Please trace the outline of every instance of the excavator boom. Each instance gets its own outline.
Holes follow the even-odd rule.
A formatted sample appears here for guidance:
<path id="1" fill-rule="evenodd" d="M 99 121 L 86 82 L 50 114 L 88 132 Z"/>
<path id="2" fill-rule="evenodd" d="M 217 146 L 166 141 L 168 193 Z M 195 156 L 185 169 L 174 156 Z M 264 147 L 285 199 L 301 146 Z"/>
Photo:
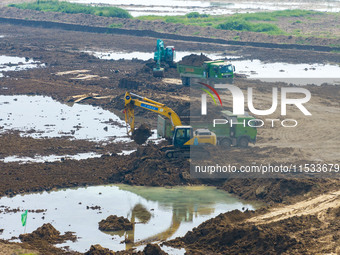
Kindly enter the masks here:
<path id="1" fill-rule="evenodd" d="M 138 95 L 133 93 L 127 92 L 125 94 L 125 110 L 124 108 L 125 116 L 125 120 L 127 124 L 129 124 L 130 128 L 127 133 L 131 133 L 134 129 L 134 119 L 135 121 L 134 112 L 134 106 L 136 106 L 155 112 L 168 118 L 169 118 L 172 124 L 173 129 L 177 126 L 181 126 L 182 124 L 181 120 L 177 114 L 170 108 L 161 103 L 155 101 Z M 138 99 L 134 99 L 130 96 L 136 97 Z"/>

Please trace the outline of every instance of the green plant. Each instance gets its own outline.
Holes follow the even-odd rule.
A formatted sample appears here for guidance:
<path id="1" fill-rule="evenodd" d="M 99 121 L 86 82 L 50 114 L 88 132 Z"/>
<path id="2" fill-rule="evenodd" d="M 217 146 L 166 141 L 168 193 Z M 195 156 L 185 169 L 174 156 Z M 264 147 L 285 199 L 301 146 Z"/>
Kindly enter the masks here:
<path id="1" fill-rule="evenodd" d="M 91 14 L 99 16 L 111 17 L 126 18 L 131 18 L 132 16 L 125 10 L 120 8 L 114 7 L 107 7 L 89 6 L 91 5 L 72 3 L 63 1 L 53 0 L 39 0 L 39 1 L 17 4 L 10 4 L 9 7 L 15 7 L 21 9 L 27 9 L 40 11 L 51 12 L 57 12 L 68 13 L 72 14 L 77 13 Z"/>
<path id="2" fill-rule="evenodd" d="M 192 12 L 185 15 L 185 16 L 190 19 L 191 18 L 205 18 L 210 16 L 207 14 L 200 14 L 197 12 Z"/>

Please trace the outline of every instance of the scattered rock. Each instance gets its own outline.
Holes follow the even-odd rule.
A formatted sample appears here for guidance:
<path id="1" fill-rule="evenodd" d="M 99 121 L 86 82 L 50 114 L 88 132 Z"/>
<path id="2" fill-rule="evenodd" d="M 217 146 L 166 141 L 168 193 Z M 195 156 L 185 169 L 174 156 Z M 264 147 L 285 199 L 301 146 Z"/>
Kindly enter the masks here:
<path id="1" fill-rule="evenodd" d="M 147 244 L 143 251 L 145 255 L 165 255 L 168 254 L 163 251 L 161 249 L 157 244 Z"/>
<path id="2" fill-rule="evenodd" d="M 70 232 L 66 232 L 64 235 L 60 235 L 60 232 L 53 227 L 50 223 L 47 223 L 37 229 L 31 233 L 19 235 L 19 239 L 23 242 L 31 242 L 39 240 L 44 240 L 50 243 L 61 243 L 65 241 L 66 240 L 70 240 L 75 241 L 77 237 Z"/>
<path id="3" fill-rule="evenodd" d="M 90 248 L 90 250 L 83 254 L 86 255 L 114 255 L 115 253 L 106 248 L 103 248 L 101 245 L 97 244 L 96 245 L 92 245 Z"/>
<path id="4" fill-rule="evenodd" d="M 133 223 L 132 223 L 127 219 L 123 217 L 119 217 L 115 215 L 110 215 L 112 216 L 108 216 L 106 219 L 99 222 L 99 229 L 102 231 L 111 231 L 128 230 L 132 230 L 133 228 Z"/>

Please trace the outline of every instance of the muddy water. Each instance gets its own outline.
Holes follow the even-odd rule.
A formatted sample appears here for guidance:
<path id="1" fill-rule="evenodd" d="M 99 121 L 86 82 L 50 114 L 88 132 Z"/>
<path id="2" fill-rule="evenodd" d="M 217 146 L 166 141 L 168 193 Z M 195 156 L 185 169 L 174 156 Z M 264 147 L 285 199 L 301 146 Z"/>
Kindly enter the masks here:
<path id="1" fill-rule="evenodd" d="M 16 237 L 24 231 L 20 221 L 22 210 L 31 210 L 44 209 L 43 213 L 28 213 L 27 232 L 31 232 L 44 223 L 50 223 L 61 232 L 74 231 L 79 238 L 77 242 L 68 242 L 59 246 L 70 246 L 71 249 L 83 252 L 90 248 L 91 244 L 98 244 L 116 251 L 141 245 L 149 241 L 157 242 L 184 235 L 188 231 L 205 221 L 221 213 L 236 209 L 254 209 L 254 205 L 243 202 L 225 192 L 212 187 L 199 186 L 166 188 L 156 187 L 140 187 L 124 185 L 114 185 L 110 186 L 99 186 L 84 188 L 72 189 L 15 196 L 11 198 L 6 197 L 0 198 L 0 210 L 20 208 L 20 212 L 0 212 L 1 228 L 5 229 L 0 237 L 7 240 L 13 236 Z M 123 216 L 136 223 L 133 230 L 125 232 L 102 232 L 98 230 L 98 222 L 110 215 Z M 143 215 L 133 209 L 138 204 L 151 213 L 151 218 L 142 224 Z M 121 242 L 125 240 L 130 240 L 127 244 Z"/>
<path id="2" fill-rule="evenodd" d="M 18 57 L 9 56 L 1 55 L 0 58 L 0 77 L 4 77 L 5 73 L 3 72 L 12 71 L 19 71 L 34 68 L 45 67 L 45 64 L 43 64 L 37 61 L 34 61 L 33 59 Z M 0 38 L 2 37 L 4 36 L 0 36 Z"/>
<path id="3" fill-rule="evenodd" d="M 125 123 L 118 118 L 115 114 L 99 107 L 95 107 L 88 105 L 75 104 L 71 106 L 58 102 L 49 97 L 39 96 L 21 96 L 0 96 L 0 105 L 1 109 L 0 116 L 0 134 L 9 130 L 18 130 L 23 132 L 22 135 L 36 138 L 51 137 L 59 137 L 66 136 L 75 139 L 84 139 L 98 141 L 106 140 L 127 141 Z"/>
<path id="4" fill-rule="evenodd" d="M 128 10 L 132 16 L 153 15 L 184 15 L 191 12 L 196 12 L 216 15 L 251 12 L 268 11 L 291 9 L 302 9 L 333 12 L 340 12 L 340 2 L 336 0 L 318 1 L 310 1 L 306 0 L 298 1 L 264 1 L 266 0 L 258 1 L 251 1 L 239 0 L 225 1 L 221 0 L 215 1 L 171 0 L 166 1 L 148 0 L 144 1 L 142 0 L 71 0 L 71 2 L 82 3 L 91 3 L 117 6 Z"/>

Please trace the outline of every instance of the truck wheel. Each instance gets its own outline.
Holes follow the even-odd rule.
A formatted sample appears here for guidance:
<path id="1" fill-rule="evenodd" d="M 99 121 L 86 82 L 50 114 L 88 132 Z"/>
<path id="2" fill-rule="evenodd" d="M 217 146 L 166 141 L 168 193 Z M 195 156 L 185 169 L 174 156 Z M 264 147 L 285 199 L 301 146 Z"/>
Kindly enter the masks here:
<path id="1" fill-rule="evenodd" d="M 190 77 L 182 77 L 182 85 L 185 86 L 190 86 Z"/>
<path id="2" fill-rule="evenodd" d="M 246 137 L 242 137 L 242 139 L 241 137 L 238 143 L 238 146 L 242 148 L 247 148 L 248 146 L 249 141 L 248 140 Z"/>
<path id="3" fill-rule="evenodd" d="M 166 151 L 165 156 L 168 158 L 173 158 L 174 156 L 172 151 Z"/>
<path id="4" fill-rule="evenodd" d="M 231 140 L 229 139 L 222 139 L 221 141 L 220 139 L 219 145 L 224 148 L 230 148 L 231 146 Z"/>

